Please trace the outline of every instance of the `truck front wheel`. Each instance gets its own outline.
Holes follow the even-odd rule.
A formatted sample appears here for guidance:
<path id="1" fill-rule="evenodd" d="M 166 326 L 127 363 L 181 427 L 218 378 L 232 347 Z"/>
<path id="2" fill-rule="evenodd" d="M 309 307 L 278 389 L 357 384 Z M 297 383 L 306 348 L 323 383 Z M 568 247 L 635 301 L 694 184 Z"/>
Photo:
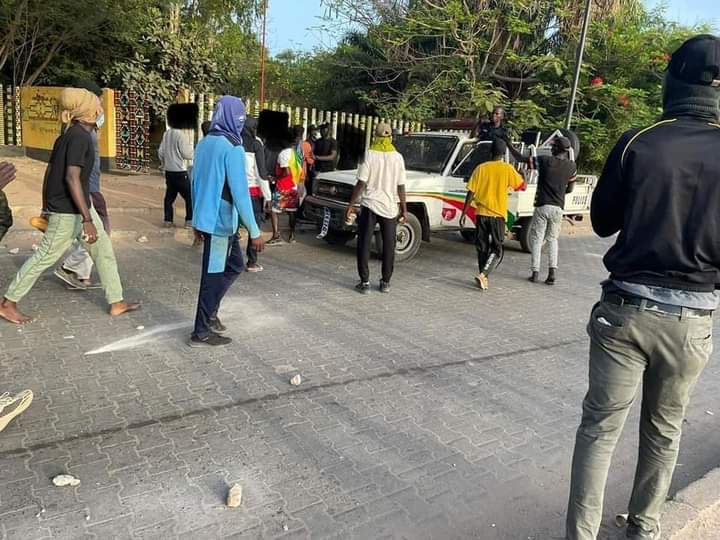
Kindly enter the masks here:
<path id="1" fill-rule="evenodd" d="M 351 231 L 338 230 L 334 230 L 330 229 L 327 233 L 324 239 L 328 244 L 333 245 L 344 245 L 355 237 L 356 233 Z"/>

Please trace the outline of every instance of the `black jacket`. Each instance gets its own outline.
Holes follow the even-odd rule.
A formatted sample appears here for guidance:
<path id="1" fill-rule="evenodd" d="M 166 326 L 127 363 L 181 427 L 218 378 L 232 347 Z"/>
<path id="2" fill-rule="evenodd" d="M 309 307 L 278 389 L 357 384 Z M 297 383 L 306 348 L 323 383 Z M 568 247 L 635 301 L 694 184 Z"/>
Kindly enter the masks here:
<path id="1" fill-rule="evenodd" d="M 710 291 L 720 287 L 720 125 L 695 117 L 680 117 L 662 121 L 643 130 L 632 130 L 625 133 L 610 154 L 592 198 L 591 211 L 592 226 L 597 234 L 604 237 L 620 232 L 615 244 L 605 256 L 604 261 L 613 279 L 648 285 L 695 291 Z"/>

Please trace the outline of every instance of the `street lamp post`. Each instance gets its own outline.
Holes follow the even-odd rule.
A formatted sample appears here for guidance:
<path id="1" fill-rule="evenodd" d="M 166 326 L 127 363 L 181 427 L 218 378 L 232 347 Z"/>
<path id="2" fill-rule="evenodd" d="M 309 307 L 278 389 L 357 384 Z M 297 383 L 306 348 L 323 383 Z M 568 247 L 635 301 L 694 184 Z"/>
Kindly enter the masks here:
<path id="1" fill-rule="evenodd" d="M 586 0 L 580 41 L 578 47 L 574 77 L 565 123 L 565 128 L 570 130 L 572 120 L 581 71 L 585 45 L 590 19 L 592 0 Z"/>
<path id="2" fill-rule="evenodd" d="M 262 9 L 262 30 L 261 47 L 260 70 L 260 109 L 264 109 L 265 97 L 265 75 L 266 53 L 267 16 L 268 6 L 268 0 L 263 0 Z"/>

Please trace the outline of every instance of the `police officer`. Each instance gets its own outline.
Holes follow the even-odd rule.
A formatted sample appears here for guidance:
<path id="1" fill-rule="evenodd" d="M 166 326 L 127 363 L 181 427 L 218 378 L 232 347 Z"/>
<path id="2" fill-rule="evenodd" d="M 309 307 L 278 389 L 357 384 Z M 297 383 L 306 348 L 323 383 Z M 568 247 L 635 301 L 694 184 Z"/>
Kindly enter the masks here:
<path id="1" fill-rule="evenodd" d="M 620 233 L 603 260 L 611 275 L 603 285 L 602 300 L 593 308 L 590 318 L 589 389 L 584 401 L 582 420 L 576 436 L 566 533 L 569 540 L 595 540 L 601 523 L 603 496 L 611 457 L 637 391 L 642 383 L 639 454 L 633 489 L 628 508 L 627 537 L 637 540 L 660 539 L 660 511 L 667 496 L 677 458 L 682 424 L 690 395 L 712 351 L 712 318 L 720 300 L 715 290 L 720 286 L 720 152 L 720 38 L 704 34 L 686 41 L 672 56 L 664 80 L 662 120 L 650 127 L 625 133 L 610 154 L 592 199 L 591 216 L 594 231 L 603 238 Z"/>
<path id="2" fill-rule="evenodd" d="M 504 122 L 506 114 L 504 108 L 500 106 L 496 106 L 492 112 L 490 121 L 479 121 L 476 125 L 471 133 L 471 138 L 476 138 L 482 141 L 491 141 L 496 138 L 505 140 L 511 137 L 510 130 L 506 127 Z"/>

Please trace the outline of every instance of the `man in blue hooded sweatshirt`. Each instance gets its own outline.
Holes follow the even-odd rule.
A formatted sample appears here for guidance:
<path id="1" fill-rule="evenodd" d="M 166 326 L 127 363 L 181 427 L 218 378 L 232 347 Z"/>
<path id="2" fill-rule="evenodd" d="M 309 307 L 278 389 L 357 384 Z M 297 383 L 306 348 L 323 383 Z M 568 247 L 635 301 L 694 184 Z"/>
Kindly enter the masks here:
<path id="1" fill-rule="evenodd" d="M 246 116 L 245 106 L 239 98 L 231 96 L 223 96 L 216 105 L 208 134 L 197 146 L 195 153 L 193 191 L 193 224 L 197 237 L 204 245 L 201 282 L 194 330 L 189 343 L 190 347 L 213 347 L 229 345 L 232 340 L 223 335 L 228 331 L 217 316 L 222 299 L 245 267 L 237 233 L 240 223 L 248 230 L 254 250 L 259 253 L 265 247 L 261 232 L 255 219 L 246 176 L 246 159 L 242 138 L 242 132 Z"/>

